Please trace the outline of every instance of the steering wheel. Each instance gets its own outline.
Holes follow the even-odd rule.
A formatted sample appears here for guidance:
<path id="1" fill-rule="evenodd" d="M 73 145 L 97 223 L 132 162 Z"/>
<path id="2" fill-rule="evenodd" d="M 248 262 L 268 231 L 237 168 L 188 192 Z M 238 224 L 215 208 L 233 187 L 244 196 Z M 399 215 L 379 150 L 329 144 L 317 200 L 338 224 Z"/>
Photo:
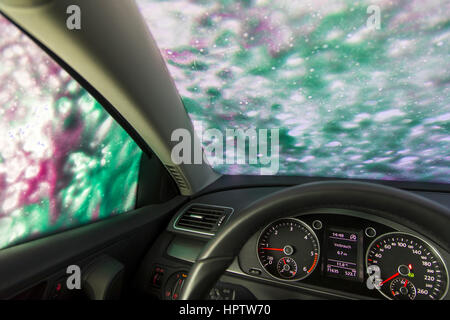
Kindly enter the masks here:
<path id="1" fill-rule="evenodd" d="M 204 248 L 191 269 L 180 298 L 184 300 L 203 299 L 208 293 L 238 254 L 245 243 L 258 230 L 276 219 L 297 215 L 306 210 L 318 208 L 342 208 L 355 209 L 396 222 L 423 234 L 441 246 L 444 250 L 449 251 L 450 243 L 450 234 L 447 229 L 450 224 L 450 210 L 442 205 L 412 193 L 377 184 L 358 182 L 328 181 L 330 182 L 317 182 L 291 187 L 269 195 L 251 204 L 231 220 Z"/>

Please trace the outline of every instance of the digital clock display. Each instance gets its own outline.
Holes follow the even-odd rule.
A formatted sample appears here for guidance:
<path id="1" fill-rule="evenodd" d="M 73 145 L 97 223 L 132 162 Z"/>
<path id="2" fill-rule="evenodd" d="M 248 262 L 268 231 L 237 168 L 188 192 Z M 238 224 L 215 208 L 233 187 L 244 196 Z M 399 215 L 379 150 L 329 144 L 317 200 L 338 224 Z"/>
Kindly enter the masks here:
<path id="1" fill-rule="evenodd" d="M 325 273 L 329 276 L 349 280 L 360 280 L 363 274 L 360 272 L 361 262 L 361 232 L 348 230 L 329 228 L 326 233 L 326 239 L 327 253 L 325 269 Z"/>

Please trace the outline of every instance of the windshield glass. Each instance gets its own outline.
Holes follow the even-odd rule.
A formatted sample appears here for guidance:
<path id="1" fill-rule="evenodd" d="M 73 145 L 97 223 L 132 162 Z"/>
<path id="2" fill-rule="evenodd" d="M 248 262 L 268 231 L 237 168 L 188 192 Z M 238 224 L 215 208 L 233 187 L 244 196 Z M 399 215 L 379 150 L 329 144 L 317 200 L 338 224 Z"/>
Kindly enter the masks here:
<path id="1" fill-rule="evenodd" d="M 450 183 L 450 43 L 450 1 L 423 0 L 391 1 L 247 0 L 166 0 L 137 0 L 138 5 L 159 46 L 189 115 L 194 123 L 202 122 L 203 128 L 216 128 L 224 132 L 228 128 L 279 128 L 279 175 L 290 175 L 418 181 Z M 257 164 L 213 164 L 214 168 L 224 174 L 260 174 Z"/>

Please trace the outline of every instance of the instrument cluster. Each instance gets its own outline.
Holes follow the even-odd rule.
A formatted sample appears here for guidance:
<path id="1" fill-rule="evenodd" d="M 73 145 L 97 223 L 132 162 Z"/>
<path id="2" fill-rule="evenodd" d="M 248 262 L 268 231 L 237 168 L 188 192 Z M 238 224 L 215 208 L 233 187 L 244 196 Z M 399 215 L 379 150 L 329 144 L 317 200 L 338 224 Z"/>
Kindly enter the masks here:
<path id="1" fill-rule="evenodd" d="M 376 297 L 383 297 L 394 300 L 440 300 L 446 296 L 448 289 L 448 271 L 442 255 L 431 242 L 415 234 L 397 230 L 384 224 L 354 216 L 318 213 L 276 220 L 268 225 L 250 240 L 241 253 L 239 260 L 242 268 L 252 274 L 278 281 L 296 284 L 309 284 Z M 256 242 L 256 255 L 247 255 Z"/>

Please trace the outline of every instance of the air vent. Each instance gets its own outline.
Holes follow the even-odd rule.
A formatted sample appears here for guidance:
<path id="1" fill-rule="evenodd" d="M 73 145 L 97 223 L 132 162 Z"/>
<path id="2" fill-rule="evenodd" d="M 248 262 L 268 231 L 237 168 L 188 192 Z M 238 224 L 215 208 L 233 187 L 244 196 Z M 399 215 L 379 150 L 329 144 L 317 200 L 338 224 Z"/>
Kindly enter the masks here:
<path id="1" fill-rule="evenodd" d="M 180 230 L 188 231 L 208 235 L 214 235 L 225 222 L 232 213 L 234 209 L 227 207 L 216 206 L 200 204 L 193 204 L 182 212 L 175 222 L 174 228 Z"/>
<path id="2" fill-rule="evenodd" d="M 186 180 L 181 172 L 178 167 L 169 165 L 166 165 L 166 167 L 173 178 L 177 184 L 180 189 L 185 190 L 189 190 L 188 184 L 187 184 Z"/>

